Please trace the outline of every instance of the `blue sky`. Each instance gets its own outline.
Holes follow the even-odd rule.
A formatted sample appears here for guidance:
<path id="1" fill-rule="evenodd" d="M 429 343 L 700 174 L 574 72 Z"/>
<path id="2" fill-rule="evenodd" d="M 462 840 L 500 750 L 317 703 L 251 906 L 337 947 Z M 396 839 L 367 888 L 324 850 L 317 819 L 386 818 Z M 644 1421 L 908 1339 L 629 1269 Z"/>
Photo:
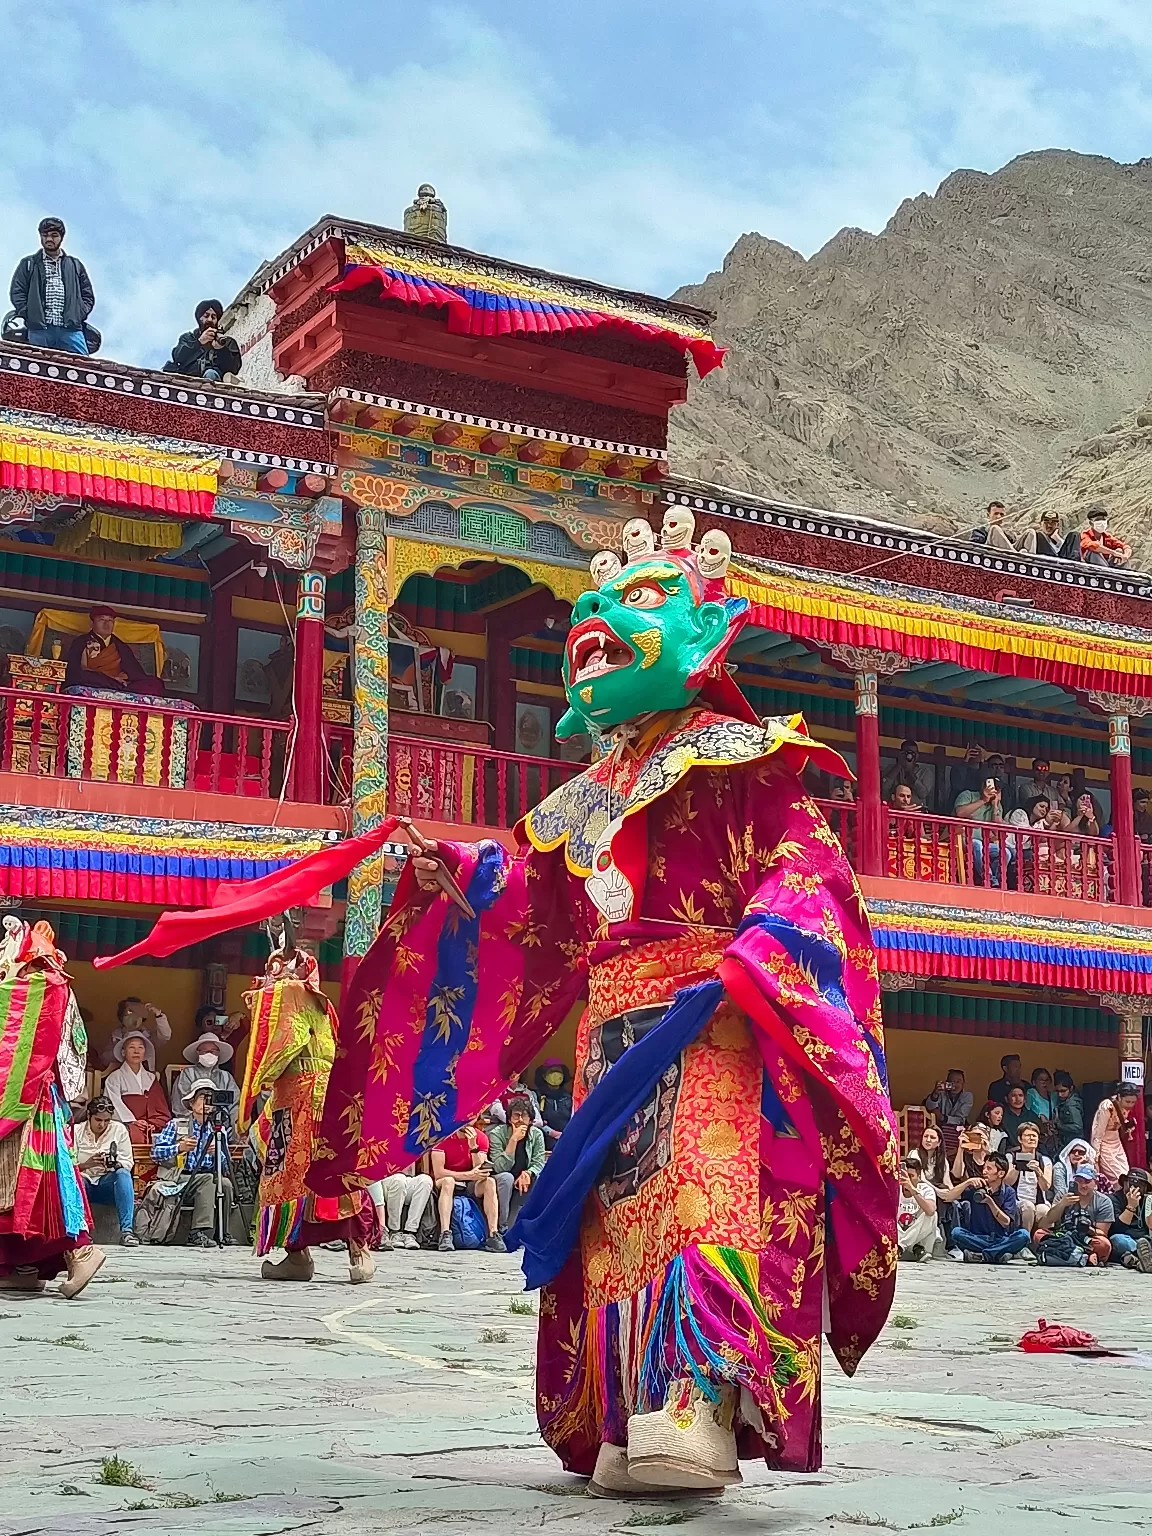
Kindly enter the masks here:
<path id="1" fill-rule="evenodd" d="M 1025 150 L 1061 146 L 1132 161 L 1152 152 L 1152 0 L 710 0 L 705 6 L 677 0 L 524 0 L 414 5 L 382 0 L 59 0 L 39 11 L 25 0 L 0 0 L 5 109 L 0 116 L 0 273 L 35 246 L 38 217 L 57 212 L 69 223 L 68 247 L 90 266 L 107 353 L 136 363 L 161 361 L 202 296 L 230 298 L 254 270 L 324 212 L 395 224 L 420 180 L 434 180 L 449 207 L 454 241 L 511 258 L 664 294 L 718 266 L 738 235 L 754 228 L 810 254 L 845 224 L 880 229 L 902 198 L 930 189 L 959 165 L 991 170 Z"/>

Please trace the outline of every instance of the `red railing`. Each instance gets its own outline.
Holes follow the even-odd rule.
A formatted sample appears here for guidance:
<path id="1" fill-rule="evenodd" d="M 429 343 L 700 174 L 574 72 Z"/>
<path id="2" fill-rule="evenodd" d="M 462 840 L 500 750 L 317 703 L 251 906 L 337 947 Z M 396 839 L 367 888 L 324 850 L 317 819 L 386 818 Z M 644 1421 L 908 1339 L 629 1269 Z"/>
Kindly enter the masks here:
<path id="1" fill-rule="evenodd" d="M 153 787 L 186 788 L 245 797 L 276 798 L 282 789 L 291 724 L 172 709 L 161 698 L 143 705 L 29 692 L 0 688 L 0 771 Z"/>
<path id="2" fill-rule="evenodd" d="M 1015 827 L 1005 822 L 995 823 L 886 810 L 885 874 L 902 878 L 942 884 L 1013 890 L 1098 903 L 1114 901 L 1116 854 L 1113 839 Z"/>
<path id="3" fill-rule="evenodd" d="M 838 838 L 850 862 L 855 866 L 857 847 L 857 804 L 851 801 L 845 801 L 818 799 L 816 802 Z"/>
<path id="4" fill-rule="evenodd" d="M 561 783 L 581 771 L 581 764 L 543 758 L 528 757 L 467 745 L 458 746 L 416 737 L 391 736 L 388 743 L 390 812 L 464 824 L 509 828 Z"/>

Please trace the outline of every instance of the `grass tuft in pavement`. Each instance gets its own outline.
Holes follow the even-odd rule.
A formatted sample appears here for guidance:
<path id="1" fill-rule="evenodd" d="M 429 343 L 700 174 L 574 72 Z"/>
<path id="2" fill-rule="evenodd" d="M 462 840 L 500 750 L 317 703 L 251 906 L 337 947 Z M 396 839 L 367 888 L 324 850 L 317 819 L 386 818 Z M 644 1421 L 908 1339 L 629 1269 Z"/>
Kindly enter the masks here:
<path id="1" fill-rule="evenodd" d="M 535 1305 L 530 1298 L 513 1297 L 509 1302 L 509 1312 L 514 1315 L 523 1316 L 535 1316 Z"/>
<path id="2" fill-rule="evenodd" d="M 897 1313 L 890 1318 L 890 1324 L 893 1328 L 905 1330 L 912 1330 L 919 1327 L 918 1321 L 906 1314 Z"/>
<path id="3" fill-rule="evenodd" d="M 489 1328 L 485 1328 L 480 1331 L 479 1342 L 483 1344 L 500 1344 L 509 1342 L 510 1336 L 507 1330 Z"/>
<path id="4" fill-rule="evenodd" d="M 104 1485 L 137 1488 L 147 1488 L 151 1486 L 137 1467 L 117 1454 L 103 1458 L 100 1472 L 95 1481 Z"/>

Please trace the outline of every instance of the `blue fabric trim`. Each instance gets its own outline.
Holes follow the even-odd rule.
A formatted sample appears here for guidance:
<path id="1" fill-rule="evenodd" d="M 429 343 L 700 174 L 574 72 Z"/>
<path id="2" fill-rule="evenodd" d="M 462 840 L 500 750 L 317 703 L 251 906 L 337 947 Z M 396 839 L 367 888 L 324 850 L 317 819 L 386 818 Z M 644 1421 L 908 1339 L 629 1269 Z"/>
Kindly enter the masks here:
<path id="1" fill-rule="evenodd" d="M 65 1135 L 65 1110 L 58 1092 L 54 1084 L 51 1089 L 52 1110 L 56 1145 L 55 1151 L 57 1179 L 63 1214 L 64 1227 L 67 1234 L 74 1238 L 87 1229 L 84 1211 L 84 1203 L 78 1182 L 78 1178 Z"/>
<path id="2" fill-rule="evenodd" d="M 0 868 L 72 871 L 138 875 L 156 878 L 193 878 L 241 882 L 255 880 L 286 867 L 292 861 L 171 854 L 159 854 L 36 845 L 22 846 L 0 846 Z"/>
<path id="3" fill-rule="evenodd" d="M 653 1084 L 707 1025 L 723 995 L 722 981 L 715 977 L 678 992 L 661 1022 L 625 1051 L 588 1096 L 570 1120 L 523 1205 L 519 1217 L 506 1236 L 509 1248 L 522 1247 L 526 1288 L 533 1289 L 549 1282 L 561 1269 L 578 1237 L 584 1202 L 596 1181 L 612 1144 L 649 1095 Z"/>
<path id="4" fill-rule="evenodd" d="M 1145 952 L 1124 952 L 1079 945 L 1061 945 L 1012 939 L 891 929 L 874 924 L 874 938 L 881 947 L 901 952 L 936 954 L 973 958 L 991 958 L 1060 965 L 1081 969 L 1087 967 L 1152 975 L 1152 954 Z"/>
<path id="5" fill-rule="evenodd" d="M 423 1035 L 412 1073 L 412 1099 L 404 1146 L 414 1156 L 420 1156 L 461 1126 L 457 1116 L 456 1064 L 469 1041 L 478 983 L 479 922 L 481 914 L 491 907 L 505 887 L 506 850 L 492 839 L 479 843 L 479 856 L 465 894 L 476 915 L 468 919 L 458 908 L 449 907 L 439 936 L 436 971 L 429 991 Z"/>

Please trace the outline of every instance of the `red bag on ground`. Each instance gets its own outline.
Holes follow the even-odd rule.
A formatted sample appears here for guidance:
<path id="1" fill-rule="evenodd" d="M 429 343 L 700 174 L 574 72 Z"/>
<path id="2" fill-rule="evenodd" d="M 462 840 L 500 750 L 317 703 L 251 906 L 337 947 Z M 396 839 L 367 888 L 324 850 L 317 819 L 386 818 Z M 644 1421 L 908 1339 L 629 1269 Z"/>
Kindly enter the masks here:
<path id="1" fill-rule="evenodd" d="M 1027 1353 L 1051 1353 L 1072 1350 L 1099 1348 L 1098 1340 L 1092 1334 L 1066 1325 L 1050 1324 L 1039 1318 L 1036 1329 L 1025 1333 L 1016 1346 Z"/>

